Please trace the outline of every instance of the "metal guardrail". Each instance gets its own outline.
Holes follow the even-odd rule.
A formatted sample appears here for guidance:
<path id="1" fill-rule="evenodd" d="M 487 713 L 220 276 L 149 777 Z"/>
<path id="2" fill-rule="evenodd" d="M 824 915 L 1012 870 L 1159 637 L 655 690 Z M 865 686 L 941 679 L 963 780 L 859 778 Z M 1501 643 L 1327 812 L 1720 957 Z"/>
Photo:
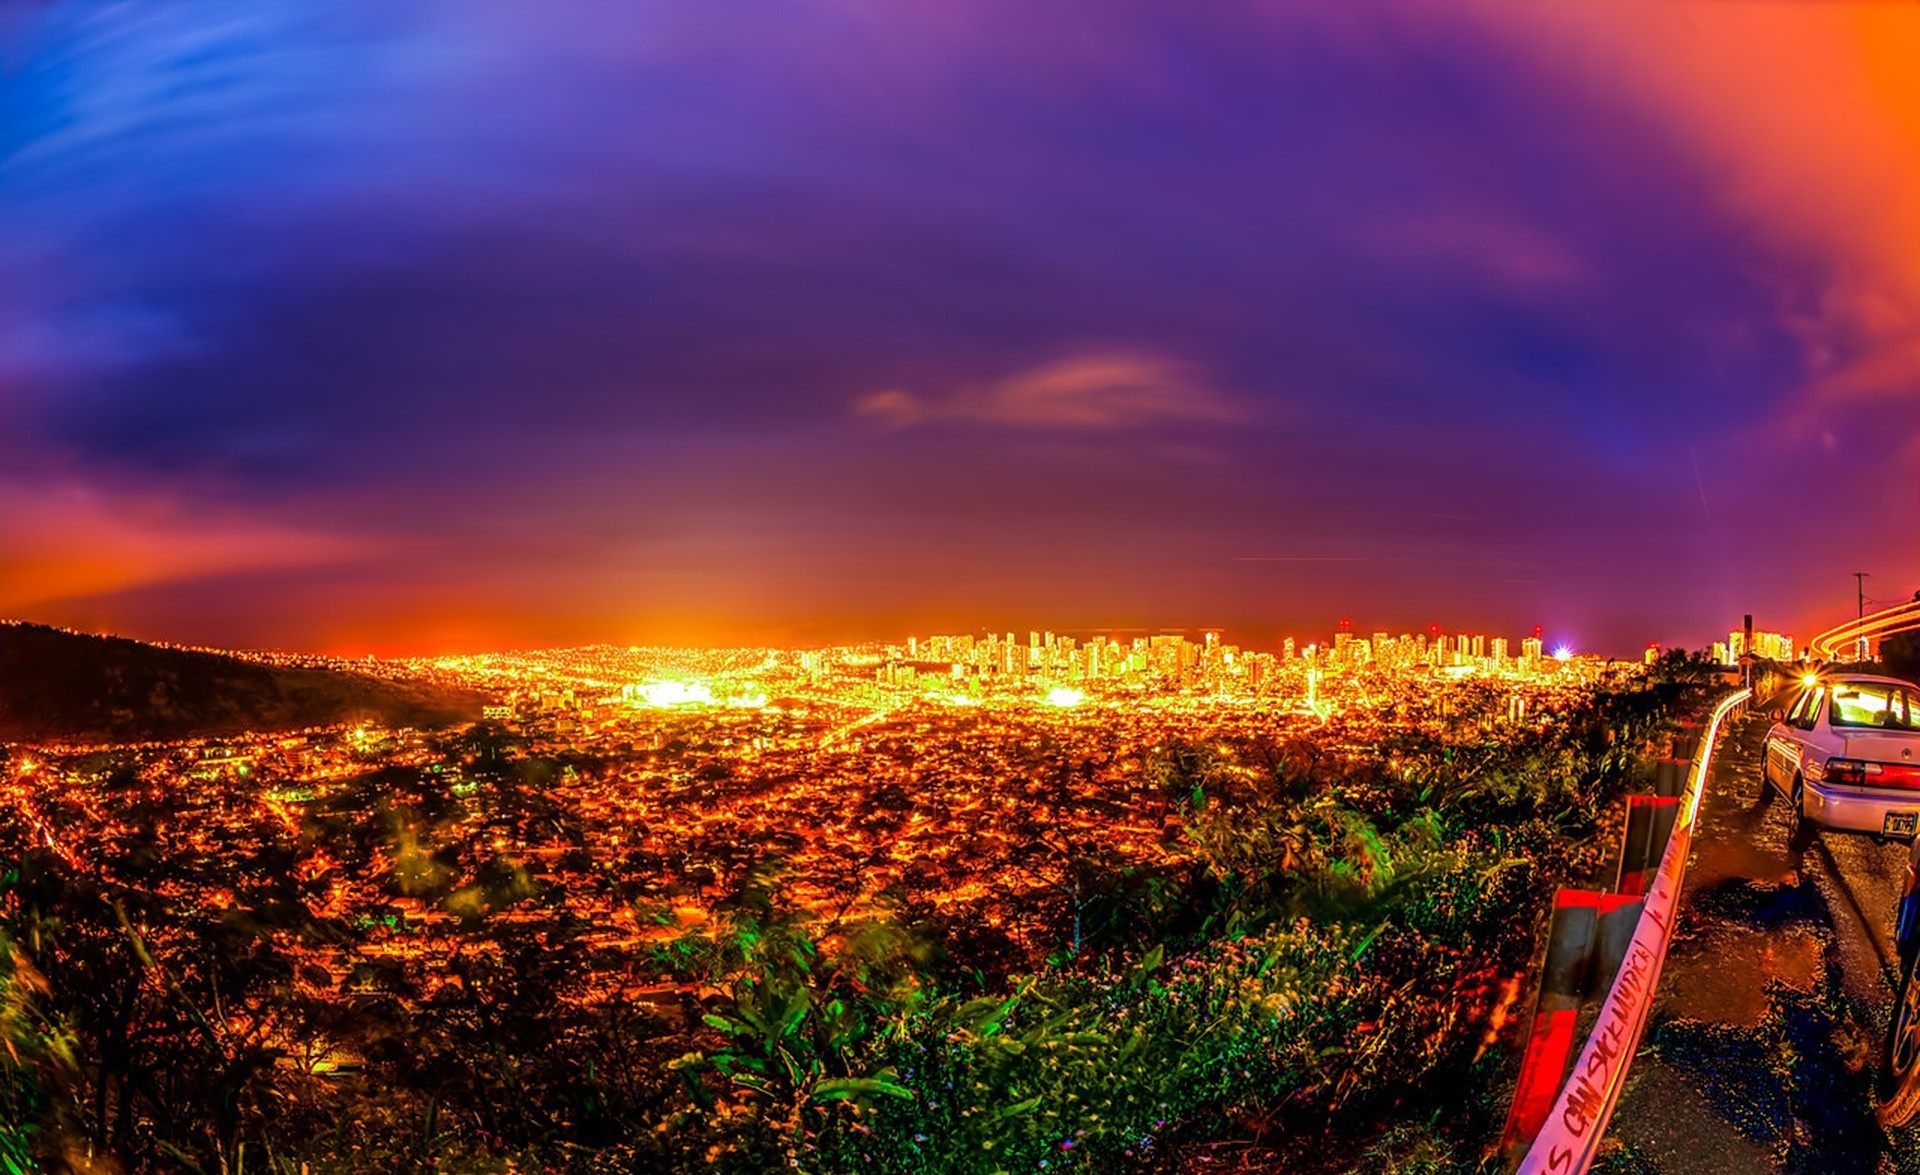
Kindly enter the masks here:
<path id="1" fill-rule="evenodd" d="M 1750 700 L 1751 691 L 1744 689 L 1719 701 L 1702 736 L 1664 853 L 1646 888 L 1642 911 L 1597 1019 L 1539 1131 L 1517 1166 L 1517 1175 L 1581 1175 L 1588 1171 L 1623 1089 L 1625 1077 L 1641 1041 L 1666 956 L 1700 802 L 1722 722 Z"/>

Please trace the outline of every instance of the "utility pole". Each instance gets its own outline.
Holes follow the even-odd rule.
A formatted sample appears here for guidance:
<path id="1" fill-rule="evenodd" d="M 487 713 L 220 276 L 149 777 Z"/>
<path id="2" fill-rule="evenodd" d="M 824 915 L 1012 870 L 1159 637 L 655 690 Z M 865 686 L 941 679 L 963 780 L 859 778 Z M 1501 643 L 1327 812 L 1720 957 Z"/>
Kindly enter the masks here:
<path id="1" fill-rule="evenodd" d="M 1864 579 L 1870 577 L 1869 573 L 1855 572 L 1851 573 L 1856 579 L 1857 603 L 1857 621 L 1863 621 L 1864 615 Z M 1857 660 L 1864 662 L 1867 658 L 1868 640 L 1863 633 L 1858 639 Z"/>

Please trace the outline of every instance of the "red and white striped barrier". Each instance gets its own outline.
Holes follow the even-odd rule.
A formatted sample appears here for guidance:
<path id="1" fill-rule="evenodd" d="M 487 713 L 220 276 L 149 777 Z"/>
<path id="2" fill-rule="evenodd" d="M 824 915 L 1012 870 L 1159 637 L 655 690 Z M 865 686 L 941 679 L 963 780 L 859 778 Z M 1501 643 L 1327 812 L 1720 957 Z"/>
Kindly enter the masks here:
<path id="1" fill-rule="evenodd" d="M 1699 806 L 1722 721 L 1748 699 L 1750 691 L 1743 690 L 1722 700 L 1713 712 L 1694 760 L 1670 839 L 1646 891 L 1644 908 L 1598 1018 L 1540 1130 L 1518 1166 L 1517 1175 L 1579 1175 L 1588 1171 L 1623 1089 L 1625 1076 L 1642 1038 L 1668 948 Z"/>

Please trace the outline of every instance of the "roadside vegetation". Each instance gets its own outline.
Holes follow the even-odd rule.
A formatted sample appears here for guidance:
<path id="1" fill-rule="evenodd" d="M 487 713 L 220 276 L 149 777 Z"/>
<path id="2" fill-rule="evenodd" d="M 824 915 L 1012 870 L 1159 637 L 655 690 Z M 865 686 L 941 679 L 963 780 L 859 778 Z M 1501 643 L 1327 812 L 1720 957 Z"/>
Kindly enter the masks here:
<path id="1" fill-rule="evenodd" d="M 1091 821 L 1069 819 L 1071 762 L 1002 828 L 1004 878 L 1020 878 L 1018 902 L 1003 901 L 991 876 L 961 911 L 906 883 L 868 890 L 857 860 L 838 878 L 800 877 L 776 854 L 667 893 L 648 879 L 649 862 L 586 853 L 574 872 L 619 891 L 658 932 L 618 958 L 587 947 L 558 887 L 483 845 L 433 843 L 450 806 L 485 803 L 493 828 L 575 828 L 544 796 L 540 781 L 593 765 L 518 759 L 489 731 L 447 748 L 485 787 L 457 798 L 425 772 L 384 769 L 294 826 L 267 812 L 243 871 L 180 851 L 182 813 L 135 777 L 116 783 L 147 835 L 102 846 L 80 866 L 22 826 L 0 830 L 0 1170 L 357 1171 L 371 1169 L 959 1173 L 1221 1169 L 1468 1171 L 1479 1169 L 1511 1077 L 1511 1041 L 1497 1036 L 1522 996 L 1542 909 L 1556 883 L 1586 883 L 1604 866 L 1610 805 L 1696 687 L 1671 680 L 1592 696 L 1528 727 L 1468 726 L 1451 738 L 1402 730 L 1363 755 L 1333 754 L 1307 740 L 1262 746 L 1165 745 L 1139 760 L 1137 790 L 1166 814 L 1162 851 L 1150 861 L 1112 853 Z M 346 874 L 457 914 L 450 957 L 410 950 L 404 918 L 327 899 Z M 361 960 L 339 975 L 313 962 L 320 951 Z"/>

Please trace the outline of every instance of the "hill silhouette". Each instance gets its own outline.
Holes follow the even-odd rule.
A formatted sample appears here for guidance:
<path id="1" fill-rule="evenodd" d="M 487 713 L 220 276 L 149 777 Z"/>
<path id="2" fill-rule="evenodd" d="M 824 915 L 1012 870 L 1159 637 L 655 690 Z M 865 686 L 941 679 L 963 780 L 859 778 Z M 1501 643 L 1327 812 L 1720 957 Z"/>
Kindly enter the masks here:
<path id="1" fill-rule="evenodd" d="M 0 741 L 94 740 L 107 741 L 161 740 L 281 730 L 344 722 L 371 721 L 386 725 L 434 726 L 477 720 L 486 697 L 479 692 L 446 688 L 426 682 L 390 681 L 348 671 L 270 666 L 227 655 L 157 646 L 123 638 L 88 635 L 28 623 L 0 622 Z"/>

